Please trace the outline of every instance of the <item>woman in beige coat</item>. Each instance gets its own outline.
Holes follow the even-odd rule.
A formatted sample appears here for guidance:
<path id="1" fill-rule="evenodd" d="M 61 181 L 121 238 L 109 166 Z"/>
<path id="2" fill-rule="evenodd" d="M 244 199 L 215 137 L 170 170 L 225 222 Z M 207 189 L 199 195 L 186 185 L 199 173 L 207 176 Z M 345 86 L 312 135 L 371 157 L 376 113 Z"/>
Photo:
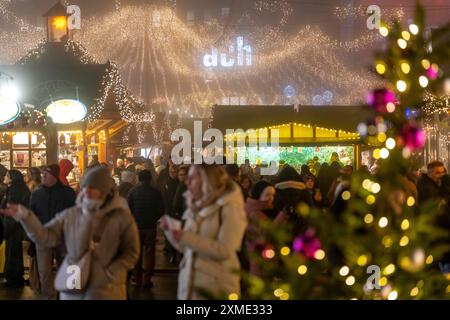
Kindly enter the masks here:
<path id="1" fill-rule="evenodd" d="M 167 237 L 174 247 L 185 255 L 180 264 L 180 270 L 178 282 L 178 299 L 182 300 L 193 299 L 206 299 L 205 292 L 211 297 L 218 298 L 227 298 L 232 293 L 240 295 L 240 263 L 237 253 L 240 249 L 247 223 L 241 189 L 232 181 L 221 167 L 216 165 L 193 165 L 189 171 L 187 182 L 188 190 L 185 194 L 188 209 L 184 212 L 183 219 L 185 223 L 182 231 L 172 225 L 169 218 L 164 217 L 162 221 L 162 227 L 165 231 Z"/>
<path id="2" fill-rule="evenodd" d="M 11 216 L 22 224 L 28 235 L 39 246 L 55 247 L 64 242 L 67 252 L 66 259 L 77 260 L 84 254 L 89 246 L 92 235 L 91 230 L 96 230 L 101 222 L 104 226 L 100 239 L 93 252 L 89 279 L 85 289 L 80 292 L 72 293 L 65 292 L 60 294 L 61 300 L 96 300 L 100 299 L 113 300 L 126 300 L 126 273 L 133 268 L 139 256 L 139 239 L 136 225 L 130 212 L 121 206 L 120 198 L 113 187 L 113 183 L 108 171 L 100 167 L 89 170 L 84 179 L 82 185 L 83 189 L 77 200 L 76 206 L 65 210 L 44 226 L 40 222 L 33 213 L 21 205 L 9 204 L 7 209 L 0 210 L 0 214 Z"/>

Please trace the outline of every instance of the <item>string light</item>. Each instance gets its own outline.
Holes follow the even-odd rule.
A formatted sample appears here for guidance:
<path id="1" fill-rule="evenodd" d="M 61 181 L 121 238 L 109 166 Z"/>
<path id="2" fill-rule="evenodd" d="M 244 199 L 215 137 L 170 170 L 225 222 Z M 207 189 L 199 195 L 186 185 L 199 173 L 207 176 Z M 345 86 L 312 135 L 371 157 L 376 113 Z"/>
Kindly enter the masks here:
<path id="1" fill-rule="evenodd" d="M 422 76 L 419 77 L 419 83 L 421 86 L 421 87 L 425 88 L 427 87 L 429 82 L 427 77 L 422 75 Z"/>
<path id="2" fill-rule="evenodd" d="M 418 26 L 414 24 L 410 24 L 409 27 L 410 32 L 414 35 L 417 35 L 419 31 L 419 30 Z"/>
<path id="3" fill-rule="evenodd" d="M 303 265 L 300 265 L 297 270 L 297 272 L 301 275 L 302 275 L 306 274 L 308 269 L 307 266 Z"/>
<path id="4" fill-rule="evenodd" d="M 335 99 L 335 104 L 353 104 L 359 100 L 360 92 L 379 83 L 369 72 L 356 73 L 349 68 L 340 57 L 340 51 L 349 52 L 365 49 L 368 44 L 374 43 L 377 39 L 373 32 L 368 31 L 359 38 L 345 42 L 340 42 L 329 37 L 319 27 L 305 26 L 287 36 L 277 27 L 265 25 L 250 32 L 246 37 L 252 41 L 252 46 L 258 54 L 252 67 L 227 71 L 212 71 L 200 66 L 202 56 L 217 45 L 217 33 L 221 34 L 219 49 L 228 50 L 228 46 L 234 41 L 234 30 L 225 29 L 218 21 L 206 26 L 190 27 L 175 15 L 173 8 L 151 5 L 123 6 L 118 10 L 83 20 L 83 28 L 74 35 L 77 41 L 84 44 L 95 60 L 104 63 L 110 60 L 116 62 L 124 84 L 136 95 L 135 100 L 144 102 L 152 110 L 166 108 L 171 110 L 178 106 L 184 106 L 183 115 L 190 117 L 209 117 L 210 105 L 221 103 L 221 98 L 225 96 L 246 96 L 247 104 L 262 104 L 260 92 L 264 92 L 265 105 L 281 103 L 281 96 L 274 86 L 280 76 L 284 78 L 289 74 L 302 83 L 302 94 L 296 98 L 300 104 L 309 104 L 318 82 L 326 82 L 330 88 L 340 92 Z M 45 31 L 41 28 L 35 28 L 33 32 L 0 32 L 1 60 L 11 62 L 22 56 L 32 45 L 45 36 Z M 288 1 L 257 1 L 266 4 L 253 8 L 257 10 L 277 10 L 283 13 L 282 25 L 293 11 Z M 159 27 L 154 26 L 151 18 L 155 12 L 159 13 L 161 22 Z M 241 85 L 230 88 L 229 81 Z M 151 74 L 152 80 L 146 80 L 145 74 Z M 343 74 L 351 75 L 343 78 Z M 205 79 L 212 80 L 206 83 Z"/>
<path id="5" fill-rule="evenodd" d="M 397 42 L 398 46 L 402 49 L 405 49 L 407 46 L 407 42 L 403 39 L 398 39 Z"/>
<path id="6" fill-rule="evenodd" d="M 382 217 L 382 219 L 381 217 L 378 224 L 380 228 L 383 228 L 387 226 L 388 224 L 388 219 L 386 217 Z"/>
<path id="7" fill-rule="evenodd" d="M 390 149 L 390 150 L 394 148 L 395 148 L 396 144 L 395 140 L 392 138 L 388 138 L 386 141 L 386 148 Z"/>
<path id="8" fill-rule="evenodd" d="M 350 270 L 348 266 L 344 266 L 340 268 L 339 273 L 342 277 L 343 275 L 343 277 L 348 275 L 350 271 Z"/>
<path id="9" fill-rule="evenodd" d="M 406 82 L 402 80 L 398 80 L 396 84 L 396 86 L 398 90 L 398 91 L 402 92 L 406 91 L 407 86 Z"/>
<path id="10" fill-rule="evenodd" d="M 364 222 L 367 224 L 371 224 L 372 223 L 374 218 L 372 214 L 366 214 L 364 218 Z"/>

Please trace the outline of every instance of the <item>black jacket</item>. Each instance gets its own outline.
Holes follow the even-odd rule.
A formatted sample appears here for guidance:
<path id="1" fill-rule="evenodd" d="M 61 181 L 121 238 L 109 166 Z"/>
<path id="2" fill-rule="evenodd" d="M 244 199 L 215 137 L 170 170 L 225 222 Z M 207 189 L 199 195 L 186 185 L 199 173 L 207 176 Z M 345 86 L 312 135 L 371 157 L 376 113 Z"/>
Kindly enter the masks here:
<path id="1" fill-rule="evenodd" d="M 6 192 L 2 200 L 0 206 L 5 209 L 8 203 L 17 204 L 21 204 L 28 207 L 30 198 L 30 192 L 23 179 L 23 177 L 19 172 L 10 171 L 10 175 L 12 180 L 11 186 L 6 189 Z M 8 229 L 10 229 L 12 224 L 14 224 L 14 220 L 9 217 L 2 217 L 0 220 L 0 242 L 7 237 Z"/>
<path id="2" fill-rule="evenodd" d="M 151 229 L 156 227 L 156 224 L 159 219 L 164 213 L 164 202 L 162 194 L 159 190 L 145 183 L 139 183 L 138 185 L 131 189 L 128 195 L 128 203 L 139 229 Z"/>
<path id="3" fill-rule="evenodd" d="M 41 223 L 45 224 L 55 217 L 56 214 L 62 212 L 62 211 L 75 205 L 76 195 L 73 189 L 68 186 L 63 185 L 59 180 L 54 186 L 50 187 L 42 186 L 31 194 L 30 208 L 37 216 Z"/>
<path id="4" fill-rule="evenodd" d="M 173 211 L 168 214 L 175 218 L 180 219 L 181 219 L 183 214 L 187 207 L 186 205 L 186 201 L 183 195 L 185 191 L 186 192 L 187 188 L 185 184 L 186 183 L 179 183 L 177 188 L 173 202 Z"/>
<path id="5" fill-rule="evenodd" d="M 434 199 L 438 200 L 441 196 L 441 191 L 439 186 L 425 174 L 423 174 L 419 179 L 417 184 L 418 196 L 418 200 L 419 204 L 423 204 L 425 202 L 429 200 Z"/>
<path id="6" fill-rule="evenodd" d="M 119 185 L 118 189 L 119 195 L 124 198 L 127 198 L 130 191 L 134 186 L 132 183 L 128 182 L 123 182 Z"/>

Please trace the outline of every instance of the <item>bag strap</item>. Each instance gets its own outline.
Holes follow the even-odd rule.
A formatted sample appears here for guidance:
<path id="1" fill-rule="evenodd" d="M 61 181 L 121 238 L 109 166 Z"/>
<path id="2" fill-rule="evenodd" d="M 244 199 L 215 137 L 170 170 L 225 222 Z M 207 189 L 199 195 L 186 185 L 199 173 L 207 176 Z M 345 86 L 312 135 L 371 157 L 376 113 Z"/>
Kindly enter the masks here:
<path id="1" fill-rule="evenodd" d="M 108 222 L 108 218 L 115 212 L 115 210 L 103 216 L 100 221 L 93 233 L 92 236 L 92 241 L 97 244 L 98 243 L 100 242 L 107 223 Z"/>

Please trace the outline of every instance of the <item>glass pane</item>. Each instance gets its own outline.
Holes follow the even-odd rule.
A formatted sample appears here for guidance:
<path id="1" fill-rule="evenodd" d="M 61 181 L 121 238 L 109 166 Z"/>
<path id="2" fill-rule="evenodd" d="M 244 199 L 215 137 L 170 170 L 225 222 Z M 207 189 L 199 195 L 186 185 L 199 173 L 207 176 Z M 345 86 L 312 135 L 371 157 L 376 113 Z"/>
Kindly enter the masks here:
<path id="1" fill-rule="evenodd" d="M 28 167 L 29 165 L 29 151 L 13 151 L 13 167 Z"/>
<path id="2" fill-rule="evenodd" d="M 31 138 L 32 149 L 33 148 L 46 148 L 46 141 L 45 136 L 41 133 L 32 133 Z"/>
<path id="3" fill-rule="evenodd" d="M 46 152 L 45 150 L 41 150 L 39 151 L 33 151 L 32 153 L 31 166 L 34 167 L 39 167 L 44 166 L 47 164 L 46 157 Z"/>
<path id="4" fill-rule="evenodd" d="M 21 149 L 28 148 L 29 146 L 29 136 L 28 132 L 16 132 L 18 133 L 13 133 L 13 149 Z"/>

